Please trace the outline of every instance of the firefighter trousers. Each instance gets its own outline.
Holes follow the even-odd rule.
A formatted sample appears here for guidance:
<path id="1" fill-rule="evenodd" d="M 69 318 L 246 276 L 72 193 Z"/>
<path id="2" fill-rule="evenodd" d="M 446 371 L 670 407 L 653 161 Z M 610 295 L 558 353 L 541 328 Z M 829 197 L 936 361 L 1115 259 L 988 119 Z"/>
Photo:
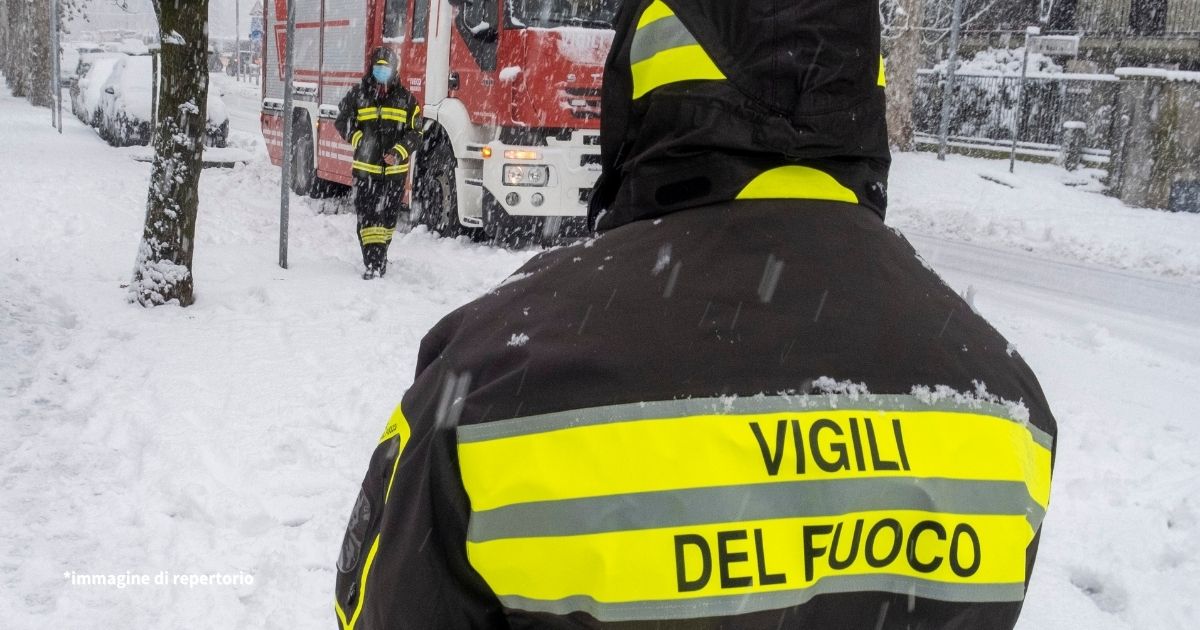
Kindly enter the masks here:
<path id="1" fill-rule="evenodd" d="M 405 180 L 401 178 L 378 179 L 374 178 L 358 178 L 355 183 L 355 207 L 357 215 L 358 233 L 365 269 L 381 276 L 386 271 L 387 251 L 397 224 L 399 213 L 403 207 Z"/>

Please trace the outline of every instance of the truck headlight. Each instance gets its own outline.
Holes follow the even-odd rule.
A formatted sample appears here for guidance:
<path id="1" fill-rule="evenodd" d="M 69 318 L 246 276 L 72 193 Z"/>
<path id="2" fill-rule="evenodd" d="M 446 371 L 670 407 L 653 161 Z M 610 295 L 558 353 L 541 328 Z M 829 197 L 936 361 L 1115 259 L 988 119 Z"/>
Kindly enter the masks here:
<path id="1" fill-rule="evenodd" d="M 549 167 L 544 165 L 520 165 L 506 164 L 503 168 L 503 184 L 510 186 L 530 186 L 543 187 L 548 185 Z"/>

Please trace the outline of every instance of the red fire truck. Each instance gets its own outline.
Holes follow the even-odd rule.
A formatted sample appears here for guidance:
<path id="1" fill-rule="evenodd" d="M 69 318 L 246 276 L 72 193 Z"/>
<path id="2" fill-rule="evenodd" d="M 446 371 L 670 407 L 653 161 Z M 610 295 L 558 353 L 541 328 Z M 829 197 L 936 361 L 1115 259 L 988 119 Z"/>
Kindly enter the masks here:
<path id="1" fill-rule="evenodd" d="M 401 61 L 400 80 L 422 102 L 426 139 L 410 170 L 412 218 L 445 236 L 465 234 L 508 240 L 582 232 L 586 226 L 586 202 L 599 171 L 599 126 L 602 68 L 613 34 L 610 26 L 620 0 L 272 0 L 265 12 L 262 125 L 272 162 L 292 168 L 295 193 L 319 195 L 351 182 L 351 146 L 340 138 L 333 125 L 341 98 L 363 75 L 367 56 L 375 46 L 391 46 Z M 293 110 L 286 118 L 283 111 L 284 44 L 288 1 L 295 1 Z M 282 124 L 292 124 L 294 148 L 286 160 L 282 154 Z"/>

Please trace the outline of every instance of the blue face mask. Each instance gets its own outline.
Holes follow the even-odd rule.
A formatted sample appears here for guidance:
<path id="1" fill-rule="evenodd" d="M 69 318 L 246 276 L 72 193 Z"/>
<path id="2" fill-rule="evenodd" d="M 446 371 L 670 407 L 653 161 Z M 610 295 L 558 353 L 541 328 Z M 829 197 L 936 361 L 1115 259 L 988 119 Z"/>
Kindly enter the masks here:
<path id="1" fill-rule="evenodd" d="M 387 84 L 393 76 L 393 70 L 389 66 L 377 65 L 372 68 L 372 75 L 376 81 Z"/>

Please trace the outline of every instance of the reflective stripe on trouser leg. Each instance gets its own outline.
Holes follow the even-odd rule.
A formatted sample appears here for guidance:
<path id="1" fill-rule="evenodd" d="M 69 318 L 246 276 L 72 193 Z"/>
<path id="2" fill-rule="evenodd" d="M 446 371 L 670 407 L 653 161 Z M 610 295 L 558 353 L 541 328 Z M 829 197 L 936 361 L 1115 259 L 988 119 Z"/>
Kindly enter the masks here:
<path id="1" fill-rule="evenodd" d="M 358 217 L 359 240 L 363 250 L 364 266 L 375 269 L 381 269 L 385 266 L 388 247 L 392 241 L 405 188 L 403 178 L 360 180 L 356 188 L 355 206 Z"/>
<path id="2" fill-rule="evenodd" d="M 363 244 L 381 244 L 390 243 L 393 236 L 393 228 L 385 227 L 367 227 L 359 230 L 360 242 Z"/>

